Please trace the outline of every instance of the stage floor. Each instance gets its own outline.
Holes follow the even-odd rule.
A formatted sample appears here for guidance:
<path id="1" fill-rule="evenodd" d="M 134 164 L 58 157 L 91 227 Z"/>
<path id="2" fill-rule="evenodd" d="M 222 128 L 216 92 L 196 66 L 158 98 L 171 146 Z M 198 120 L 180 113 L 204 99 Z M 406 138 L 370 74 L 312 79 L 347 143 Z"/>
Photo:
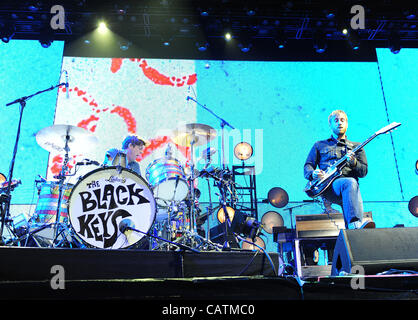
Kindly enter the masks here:
<path id="1" fill-rule="evenodd" d="M 364 288 L 353 289 L 353 277 L 335 277 L 325 276 L 301 280 L 293 276 L 275 276 L 279 266 L 278 253 L 269 253 L 273 266 L 265 254 L 258 252 L 204 252 L 198 253 L 182 252 L 123 250 L 35 248 L 13 247 L 0 247 L 0 299 L 13 300 L 192 300 L 238 300 L 253 301 L 294 300 L 413 300 L 418 299 L 418 275 L 408 275 L 365 276 Z"/>

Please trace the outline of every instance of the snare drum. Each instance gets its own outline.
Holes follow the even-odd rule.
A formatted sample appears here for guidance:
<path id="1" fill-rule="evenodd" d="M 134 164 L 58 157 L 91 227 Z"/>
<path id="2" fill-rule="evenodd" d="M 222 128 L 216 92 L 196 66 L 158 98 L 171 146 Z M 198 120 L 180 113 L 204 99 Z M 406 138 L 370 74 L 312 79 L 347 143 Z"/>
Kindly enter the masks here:
<path id="1" fill-rule="evenodd" d="M 40 224 L 55 223 L 56 219 L 58 205 L 59 189 L 59 182 L 45 182 L 40 186 L 38 202 L 34 213 L 35 221 Z M 72 184 L 64 184 L 62 191 L 61 208 L 60 212 L 59 221 L 61 223 L 66 221 L 68 214 L 68 200 L 72 190 L 73 186 Z"/>
<path id="2" fill-rule="evenodd" d="M 172 159 L 162 158 L 154 161 L 146 168 L 146 177 L 153 189 L 154 195 L 156 198 L 168 201 L 181 201 L 185 199 L 189 191 L 188 184 L 182 167 L 180 163 L 177 159 Z"/>
<path id="3" fill-rule="evenodd" d="M 95 169 L 83 177 L 74 187 L 69 198 L 68 214 L 71 225 L 76 234 L 87 246 L 105 249 L 120 249 L 140 245 L 141 240 L 147 240 L 145 236 L 153 225 L 156 213 L 156 203 L 152 191 L 145 180 L 137 174 L 127 169 L 113 167 Z"/>

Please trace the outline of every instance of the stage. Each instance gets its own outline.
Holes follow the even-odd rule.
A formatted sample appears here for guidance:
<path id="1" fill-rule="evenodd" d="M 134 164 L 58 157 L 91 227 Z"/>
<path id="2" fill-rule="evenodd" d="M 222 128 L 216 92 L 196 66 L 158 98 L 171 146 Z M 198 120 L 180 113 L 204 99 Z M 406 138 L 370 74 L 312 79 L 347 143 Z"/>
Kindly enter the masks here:
<path id="1" fill-rule="evenodd" d="M 375 276 L 365 276 L 362 284 L 351 276 L 332 277 L 328 276 L 301 278 L 294 276 L 276 276 L 279 266 L 279 258 L 277 253 L 269 253 L 274 269 L 266 255 L 260 252 L 243 251 L 231 252 L 205 252 L 197 253 L 173 251 L 169 252 L 157 251 L 45 248 L 0 247 L 1 266 L 0 271 L 0 300 L 109 300 L 116 301 L 139 300 L 152 301 L 156 300 L 195 301 L 241 300 L 257 302 L 279 300 L 293 301 L 314 300 L 418 300 L 418 275 L 398 274 Z"/>

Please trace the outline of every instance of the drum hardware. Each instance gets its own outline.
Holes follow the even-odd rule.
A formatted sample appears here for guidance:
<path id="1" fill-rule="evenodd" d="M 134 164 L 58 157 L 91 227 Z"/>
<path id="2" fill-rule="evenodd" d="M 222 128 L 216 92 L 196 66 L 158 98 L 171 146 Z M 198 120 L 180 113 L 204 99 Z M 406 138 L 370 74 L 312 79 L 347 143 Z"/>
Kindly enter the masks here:
<path id="1" fill-rule="evenodd" d="M 68 84 L 64 83 L 58 83 L 60 84 L 51 87 L 44 90 L 39 91 L 33 94 L 28 96 L 24 96 L 6 104 L 8 106 L 15 104 L 19 104 L 20 108 L 18 125 L 16 138 L 11 161 L 9 168 L 8 183 L 5 194 L 1 196 L 0 203 L 0 220 L 1 224 L 0 229 L 0 246 L 4 243 L 3 239 L 3 235 L 4 227 L 8 228 L 12 234 L 12 227 L 9 222 L 12 185 L 14 168 L 20 135 L 23 113 L 28 100 L 33 97 L 40 94 Z"/>
<path id="2" fill-rule="evenodd" d="M 144 232 L 135 228 L 135 224 L 132 223 L 132 220 L 128 219 L 124 219 L 120 222 L 119 227 L 119 231 L 124 234 L 128 231 L 131 230 L 133 231 L 144 235 L 173 245 L 184 251 L 191 251 L 196 253 L 200 253 L 200 251 L 193 248 L 185 245 L 181 243 L 174 242 L 149 233 L 150 232 Z"/>
<path id="3" fill-rule="evenodd" d="M 71 239 L 71 230 L 67 221 L 60 221 L 62 205 L 64 185 L 66 187 L 65 181 L 67 177 L 75 175 L 76 173 L 71 174 L 68 167 L 70 151 L 74 153 L 82 153 L 94 147 L 98 144 L 98 139 L 90 132 L 83 128 L 70 125 L 54 125 L 41 129 L 36 135 L 36 140 L 40 147 L 50 152 L 64 153 L 64 160 L 60 173 L 53 177 L 58 180 L 58 188 L 57 207 L 55 213 L 55 222 L 49 223 L 46 227 L 42 226 L 29 233 L 28 236 L 34 235 L 47 228 L 47 226 L 53 226 L 53 237 L 49 247 L 57 247 L 61 246 Z M 86 159 L 84 161 L 75 165 L 99 164 L 98 162 Z"/>

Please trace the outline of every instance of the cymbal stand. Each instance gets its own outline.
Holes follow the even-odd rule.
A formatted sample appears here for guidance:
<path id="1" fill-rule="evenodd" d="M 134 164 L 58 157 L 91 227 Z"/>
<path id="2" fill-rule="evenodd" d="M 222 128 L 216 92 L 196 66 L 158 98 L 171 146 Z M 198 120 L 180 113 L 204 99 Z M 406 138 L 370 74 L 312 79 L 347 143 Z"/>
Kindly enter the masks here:
<path id="1" fill-rule="evenodd" d="M 68 143 L 70 139 L 69 133 L 68 130 L 65 139 L 65 146 L 64 148 L 65 152 L 64 161 L 60 172 L 58 176 L 55 177 L 59 180 L 59 188 L 58 201 L 56 215 L 56 219 L 54 229 L 54 238 L 52 242 L 51 246 L 57 246 L 61 243 L 59 242 L 57 243 L 58 236 L 62 233 L 62 231 L 58 233 L 58 230 L 60 225 L 61 205 L 63 194 L 63 187 L 68 167 L 69 157 L 68 155 L 70 150 L 68 146 Z"/>
<path id="2" fill-rule="evenodd" d="M 10 216 L 11 191 L 12 181 L 15 162 L 18 146 L 20 135 L 22 118 L 24 109 L 26 105 L 27 100 L 37 95 L 54 89 L 61 86 L 66 85 L 66 83 L 61 83 L 47 89 L 39 91 L 33 94 L 28 96 L 23 96 L 5 105 L 8 106 L 18 103 L 20 104 L 20 112 L 17 132 L 16 139 L 13 151 L 11 163 L 10 163 L 8 179 L 9 179 L 7 188 L 6 193 L 3 197 L 1 205 L 0 216 L 1 214 L 0 220 L 1 224 L 0 229 L 0 245 L 4 244 L 3 235 L 5 223 L 7 222 L 7 226 L 11 231 L 9 215 Z"/>

